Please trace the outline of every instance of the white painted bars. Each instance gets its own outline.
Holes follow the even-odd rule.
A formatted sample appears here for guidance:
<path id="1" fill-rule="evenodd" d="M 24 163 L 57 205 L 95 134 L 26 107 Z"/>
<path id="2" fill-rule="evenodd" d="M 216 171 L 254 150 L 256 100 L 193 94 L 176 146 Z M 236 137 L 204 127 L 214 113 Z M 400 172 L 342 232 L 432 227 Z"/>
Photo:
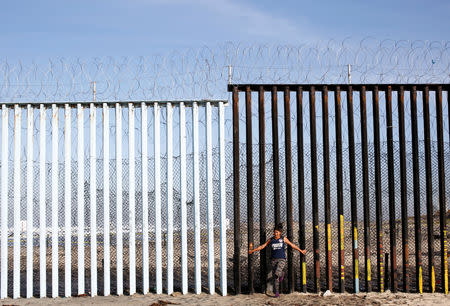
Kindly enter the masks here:
<path id="1" fill-rule="evenodd" d="M 172 106 L 170 102 L 166 104 L 167 115 L 166 119 L 167 119 L 166 125 L 167 129 L 166 139 L 167 151 L 167 293 L 172 295 L 173 291 L 173 151 L 172 140 L 173 136 L 172 127 Z"/>
<path id="2" fill-rule="evenodd" d="M 154 166 L 155 188 L 155 235 L 156 263 L 156 293 L 161 295 L 162 291 L 162 261 L 161 238 L 161 201 L 160 178 L 160 114 L 159 107 L 158 103 L 154 103 Z"/>
<path id="3" fill-rule="evenodd" d="M 27 200 L 27 210 L 26 233 L 27 248 L 26 267 L 26 297 L 31 298 L 33 294 L 33 174 L 32 170 L 33 166 L 33 144 L 32 140 L 33 132 L 33 110 L 31 105 L 27 105 L 27 152 L 26 159 L 27 165 L 26 172 Z"/>
<path id="4" fill-rule="evenodd" d="M 201 294 L 201 258 L 200 235 L 200 195 L 199 191 L 200 185 L 199 175 L 200 177 L 199 168 L 199 145 L 198 122 L 198 103 L 194 101 L 192 110 L 193 122 L 193 181 L 193 185 L 194 191 L 193 195 L 194 207 L 194 234 L 195 256 L 195 290 L 196 294 Z"/>
<path id="5" fill-rule="evenodd" d="M 109 166 L 110 158 L 109 151 L 110 147 L 109 114 L 109 109 L 107 103 L 103 103 L 103 160 L 103 190 L 104 194 L 103 198 L 104 216 L 103 214 L 104 224 L 103 240 L 104 262 L 104 296 L 109 296 L 110 294 L 110 224 L 110 164 Z"/>
<path id="6" fill-rule="evenodd" d="M 65 162 L 64 165 L 64 192 L 65 222 L 65 254 L 64 258 L 65 264 L 65 297 L 71 297 L 71 237 L 72 233 L 71 220 L 71 196 L 72 198 L 71 191 L 71 119 L 70 108 L 68 104 L 65 104 L 65 134 L 64 157 Z"/>
<path id="7" fill-rule="evenodd" d="M 45 182 L 46 178 L 45 173 L 46 145 L 45 138 L 46 140 L 45 119 L 45 109 L 44 104 L 40 104 L 40 110 L 39 114 L 40 118 L 39 155 L 39 204 L 40 242 L 40 296 L 41 298 L 46 296 L 46 247 L 47 249 L 46 242 L 46 207 Z"/>
<path id="8" fill-rule="evenodd" d="M 97 296 L 97 220 L 96 215 L 97 211 L 96 194 L 97 196 L 96 179 L 96 128 L 95 107 L 93 102 L 90 105 L 90 172 L 90 232 L 91 259 L 90 261 L 91 269 L 91 296 Z"/>
<path id="9" fill-rule="evenodd" d="M 64 235 L 64 296 L 70 296 L 72 291 L 72 231 L 72 173 L 71 106 L 67 103 L 63 105 L 52 103 L 51 157 L 48 161 L 45 154 L 46 145 L 46 112 L 44 103 L 39 105 L 39 191 L 40 297 L 47 296 L 46 266 L 48 230 L 46 225 L 51 223 L 51 242 L 52 265 L 51 297 L 59 296 L 60 281 L 58 277 L 60 249 L 59 239 Z M 184 295 L 188 291 L 187 232 L 187 175 L 194 180 L 194 205 L 195 293 L 201 293 L 201 248 L 200 189 L 206 188 L 207 204 L 208 266 L 208 287 L 211 294 L 215 292 L 214 261 L 214 235 L 216 227 L 214 223 L 212 148 L 213 141 L 211 103 L 205 102 L 206 124 L 205 128 L 206 142 L 206 184 L 201 184 L 199 143 L 204 141 L 199 135 L 199 102 L 192 103 L 194 169 L 191 175 L 186 173 L 186 119 L 184 102 L 178 105 L 180 113 L 179 137 L 180 151 L 180 208 L 174 207 L 174 192 L 177 188 L 173 181 L 173 103 L 165 102 L 167 113 L 166 121 L 167 135 L 164 141 L 167 149 L 167 195 L 167 293 L 173 293 L 174 259 L 174 236 L 180 228 L 174 226 L 176 210 L 181 209 L 180 220 L 175 221 L 181 225 L 181 290 Z M 103 134 L 97 129 L 95 117 L 99 107 L 91 102 L 89 116 L 90 134 L 89 139 L 90 159 L 89 202 L 85 204 L 84 149 L 83 103 L 77 103 L 77 190 L 78 282 L 78 294 L 85 293 L 84 273 L 85 265 L 84 253 L 86 245 L 84 227 L 85 205 L 89 206 L 90 222 L 90 252 L 91 262 L 90 289 L 92 296 L 97 295 L 97 212 L 97 156 L 96 145 L 99 135 L 103 136 L 103 209 L 104 295 L 110 295 L 110 234 L 110 199 L 110 125 L 108 104 L 103 102 Z M 143 255 L 142 262 L 143 293 L 149 293 L 149 214 L 148 199 L 149 193 L 148 170 L 148 112 L 146 102 L 142 102 L 141 150 L 142 168 L 142 220 L 135 220 L 136 198 L 135 164 L 136 160 L 135 119 L 135 103 L 128 103 L 129 111 L 128 117 L 130 176 L 129 194 L 130 240 L 130 294 L 136 293 L 136 240 L 140 232 L 135 222 L 142 222 Z M 21 148 L 21 114 L 23 106 L 16 104 L 14 108 L 14 150 L 13 197 L 14 207 L 20 207 L 20 199 L 24 198 L 21 191 L 21 151 L 26 152 L 26 241 L 26 296 L 31 298 L 33 291 L 33 235 L 33 113 L 33 105 L 26 105 L 27 113 L 26 151 Z M 0 297 L 7 297 L 8 269 L 8 143 L 8 113 L 10 109 L 2 104 L 2 129 L 1 210 L 1 258 Z M 155 182 L 156 292 L 163 293 L 162 268 L 161 185 L 160 134 L 160 102 L 153 105 L 154 111 L 154 168 Z M 123 251 L 122 196 L 123 192 L 122 149 L 122 119 L 120 103 L 116 103 L 116 145 L 117 203 L 117 294 L 123 294 Z M 222 294 L 226 296 L 226 229 L 224 104 L 219 102 L 219 163 L 220 185 L 220 283 Z M 13 236 L 13 298 L 20 297 L 20 243 L 23 230 L 20 209 L 14 209 Z M 58 150 L 60 135 L 58 113 L 64 109 L 64 153 Z M 48 205 L 46 197 L 46 164 L 51 161 L 51 197 Z M 64 202 L 59 197 L 59 182 L 64 176 Z M 64 205 L 64 231 L 61 227 L 59 205 Z M 59 157 L 64 155 L 64 173 L 60 173 Z M 51 210 L 51 218 L 47 214 L 47 205 Z"/>
<path id="10" fill-rule="evenodd" d="M 219 155 L 220 161 L 219 161 L 220 189 L 220 277 L 221 291 L 223 296 L 227 296 L 227 265 L 226 242 L 226 197 L 226 183 L 225 160 L 225 135 L 224 124 L 225 120 L 224 107 L 223 102 L 219 102 L 218 108 L 219 116 Z"/>
<path id="11" fill-rule="evenodd" d="M 135 148 L 135 115 L 134 105 L 131 103 L 128 104 L 129 112 L 129 230 L 129 256 L 130 286 L 130 295 L 136 294 L 136 267 L 135 232 L 135 211 L 136 207 L 135 202 Z"/>
<path id="12" fill-rule="evenodd" d="M 21 229 L 20 225 L 20 189 L 21 185 L 20 182 L 21 162 L 20 158 L 21 136 L 21 110 L 17 103 L 14 107 L 14 207 L 13 211 L 14 219 L 13 251 L 14 258 L 13 261 L 13 298 L 20 298 L 20 239 L 21 241 L 20 233 Z"/>
<path id="13" fill-rule="evenodd" d="M 206 140 L 207 174 L 207 216 L 208 238 L 208 271 L 209 291 L 210 295 L 215 293 L 215 284 L 214 261 L 214 217 L 213 196 L 212 171 L 213 173 L 212 164 L 212 129 L 211 106 L 210 102 L 206 102 Z"/>
<path id="14" fill-rule="evenodd" d="M 149 245 L 148 241 L 149 237 L 148 233 L 149 229 L 148 222 L 149 213 L 148 206 L 148 132 L 147 127 L 148 119 L 148 113 L 147 106 L 144 101 L 141 105 L 142 120 L 141 121 L 141 139 L 142 147 L 141 152 L 142 166 L 141 170 L 142 170 L 141 176 L 142 180 L 142 207 L 143 215 L 142 213 L 143 246 L 143 250 L 142 254 L 143 258 L 143 268 L 142 272 L 143 280 L 143 294 L 147 294 L 149 291 Z"/>
<path id="15" fill-rule="evenodd" d="M 84 110 L 82 105 L 78 103 L 77 108 L 77 154 L 78 168 L 77 166 L 78 174 L 77 195 L 78 227 L 78 294 L 80 295 L 85 293 L 85 262 L 84 258 L 85 254 L 85 241 L 84 224 L 85 226 L 84 213 L 85 198 L 84 187 L 84 164 L 85 166 L 84 157 Z"/>
<path id="16" fill-rule="evenodd" d="M 120 103 L 116 103 L 116 171 L 117 187 L 116 191 L 117 211 L 117 226 L 116 230 L 117 240 L 116 244 L 117 252 L 117 295 L 123 295 L 123 228 L 122 230 L 123 222 L 122 218 L 123 200 L 122 194 L 123 192 L 123 177 L 122 154 L 122 112 Z"/>
<path id="17" fill-rule="evenodd" d="M 180 118 L 179 129 L 180 137 L 180 189 L 181 223 L 181 259 L 182 281 L 182 287 L 181 289 L 183 294 L 188 294 L 188 273 L 187 250 L 187 196 L 186 187 L 187 183 L 186 178 L 186 136 L 185 132 L 186 126 L 185 111 L 185 107 L 183 102 L 179 104 Z"/>
<path id="18" fill-rule="evenodd" d="M 2 105 L 2 151 L 1 176 L 1 266 L 0 287 L 1 285 L 0 298 L 7 298 L 8 268 L 7 260 L 8 258 L 8 228 L 7 224 L 8 216 L 8 198 L 7 194 L 8 186 L 8 126 L 8 113 L 9 111 L 6 105 Z"/>
<path id="19" fill-rule="evenodd" d="M 58 291 L 59 287 L 58 276 L 59 271 L 58 270 L 58 109 L 56 104 L 52 104 L 52 155 L 51 184 L 51 198 L 52 232 L 52 298 L 58 297 Z"/>

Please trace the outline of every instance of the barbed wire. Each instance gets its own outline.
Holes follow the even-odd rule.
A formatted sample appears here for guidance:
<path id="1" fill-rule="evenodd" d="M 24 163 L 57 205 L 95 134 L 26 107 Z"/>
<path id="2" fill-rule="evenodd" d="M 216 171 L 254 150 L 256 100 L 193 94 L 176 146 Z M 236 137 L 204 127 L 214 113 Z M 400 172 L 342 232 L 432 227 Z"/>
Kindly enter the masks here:
<path id="1" fill-rule="evenodd" d="M 171 51 L 161 55 L 134 57 L 60 58 L 11 61 L 6 58 L 0 59 L 0 102 L 37 101 L 41 102 L 70 101 L 92 101 L 93 82 L 96 82 L 96 97 L 98 101 L 160 100 L 175 99 L 222 99 L 228 97 L 226 85 L 230 77 L 233 83 L 348 83 L 348 65 L 351 65 L 351 78 L 354 83 L 384 83 L 388 82 L 419 83 L 450 82 L 450 41 L 401 41 L 387 40 L 379 41 L 367 38 L 355 43 L 350 40 L 336 41 L 332 40 L 323 43 L 296 45 L 280 45 L 232 43 L 226 43 L 213 46 Z"/>

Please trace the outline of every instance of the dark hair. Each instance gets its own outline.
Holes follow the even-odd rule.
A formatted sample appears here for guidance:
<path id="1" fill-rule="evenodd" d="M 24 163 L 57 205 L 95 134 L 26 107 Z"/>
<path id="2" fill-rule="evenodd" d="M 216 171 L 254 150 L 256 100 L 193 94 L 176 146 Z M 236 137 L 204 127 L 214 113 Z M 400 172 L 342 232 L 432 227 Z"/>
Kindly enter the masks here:
<path id="1" fill-rule="evenodd" d="M 274 228 L 274 232 L 275 230 L 281 232 L 282 232 L 283 228 L 283 224 L 282 223 L 278 223 Z"/>

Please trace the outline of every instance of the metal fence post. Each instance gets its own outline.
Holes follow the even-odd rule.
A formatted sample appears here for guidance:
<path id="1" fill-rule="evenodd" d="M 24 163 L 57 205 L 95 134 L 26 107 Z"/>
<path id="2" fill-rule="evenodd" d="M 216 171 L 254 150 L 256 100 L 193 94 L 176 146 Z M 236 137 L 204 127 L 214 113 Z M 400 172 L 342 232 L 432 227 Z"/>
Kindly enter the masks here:
<path id="1" fill-rule="evenodd" d="M 68 104 L 65 104 L 65 111 L 64 115 L 65 119 L 65 127 L 64 160 L 64 197 L 65 219 L 65 256 L 64 260 L 65 264 L 65 297 L 71 297 L 71 276 L 72 278 L 71 271 L 72 262 L 71 259 L 72 230 L 71 223 L 71 200 L 72 196 L 71 179 L 71 114 L 71 110 Z"/>
<path id="2" fill-rule="evenodd" d="M 411 123 L 412 143 L 413 165 L 413 182 L 414 204 L 414 227 L 416 264 L 416 287 L 418 292 L 422 294 L 423 292 L 423 284 L 422 261 L 422 235 L 421 231 L 420 190 L 420 179 L 419 154 L 418 133 L 417 110 L 417 97 L 416 86 L 413 86 L 410 92 L 411 100 Z"/>
<path id="3" fill-rule="evenodd" d="M 304 189 L 304 174 L 303 137 L 303 90 L 301 86 L 299 86 L 296 91 L 297 113 L 297 132 L 298 154 L 298 188 L 299 192 L 298 196 L 299 210 L 299 247 L 304 250 L 306 248 L 305 241 L 305 212 Z M 306 292 L 306 256 L 300 253 L 300 291 Z"/>
<path id="4" fill-rule="evenodd" d="M 406 165 L 405 140 L 406 136 L 405 130 L 404 99 L 404 89 L 402 85 L 398 92 L 398 99 L 399 133 L 400 157 L 400 173 L 401 195 L 401 204 L 402 226 L 402 238 L 403 272 L 403 290 L 408 293 L 409 290 L 409 260 L 408 227 L 407 196 L 407 188 Z"/>
<path id="5" fill-rule="evenodd" d="M 277 91 L 277 87 L 273 85 L 271 93 L 272 132 L 273 159 L 273 166 L 274 188 L 274 205 L 275 225 L 279 224 L 281 220 L 280 216 L 281 212 L 280 203 L 280 185 L 279 152 L 279 146 L 278 123 L 278 114 Z"/>
<path id="6" fill-rule="evenodd" d="M 7 194 L 8 186 L 8 142 L 8 110 L 7 106 L 3 104 L 2 107 L 2 146 L 1 153 L 2 151 L 1 174 L 1 256 L 1 284 L 0 298 L 3 299 L 7 297 L 8 279 L 8 225 L 7 227 L 8 219 L 8 198 Z M 41 276 L 43 270 L 41 268 Z M 41 251 L 42 249 L 42 243 L 41 245 Z M 42 124 L 42 117 L 41 122 Z"/>
<path id="7" fill-rule="evenodd" d="M 359 293 L 359 270 L 358 247 L 357 229 L 358 225 L 357 218 L 357 209 L 356 186 L 355 156 L 354 130 L 353 107 L 353 95 L 352 86 L 347 86 L 347 109 L 348 131 L 349 153 L 350 184 L 351 200 L 351 219 L 352 227 L 351 231 L 352 237 L 352 249 L 353 269 L 354 291 L 355 293 Z"/>
<path id="8" fill-rule="evenodd" d="M 388 170 L 389 192 L 389 216 L 390 240 L 391 278 L 390 276 L 391 284 L 391 292 L 397 292 L 397 272 L 396 249 L 396 232 L 395 209 L 395 186 L 394 168 L 393 145 L 393 137 L 392 114 L 392 89 L 389 85 L 386 90 L 386 113 L 388 156 Z"/>
<path id="9" fill-rule="evenodd" d="M 14 147 L 13 176 L 14 174 L 13 183 L 13 188 L 14 192 L 13 201 L 13 218 L 14 222 L 13 233 L 13 297 L 15 299 L 20 297 L 20 251 L 21 247 L 20 230 L 20 209 L 21 167 L 21 109 L 17 103 L 14 107 Z M 53 202 L 54 205 L 57 205 L 57 202 Z"/>
<path id="10" fill-rule="evenodd" d="M 248 248 L 253 248 L 253 231 L 254 208 L 253 201 L 253 177 L 252 134 L 252 127 L 251 94 L 250 87 L 247 85 L 245 93 L 246 134 L 246 165 L 247 199 L 247 220 Z M 254 254 L 248 254 L 248 286 L 250 294 L 254 294 L 254 271 L 253 267 L 254 261 Z"/>
<path id="11" fill-rule="evenodd" d="M 315 102 L 315 89 L 312 85 L 309 92 L 310 122 L 310 143 L 311 147 L 310 151 L 311 157 L 311 176 L 312 198 L 313 228 L 313 238 L 314 260 L 314 287 L 316 292 L 320 292 L 320 258 L 319 237 L 319 233 L 318 229 L 319 225 L 318 212 L 318 189 L 317 166 L 317 159 L 316 136 L 316 125 Z"/>
<path id="12" fill-rule="evenodd" d="M 372 100 L 373 108 L 373 121 L 374 143 L 374 165 L 375 183 L 376 219 L 377 263 L 377 271 L 378 289 L 380 292 L 384 292 L 384 274 L 383 231 L 382 199 L 381 182 L 381 170 L 380 147 L 380 134 L 379 111 L 379 95 L 378 86 L 374 86 L 372 94 L 373 96 Z"/>
<path id="13" fill-rule="evenodd" d="M 434 255 L 434 241 L 433 218 L 433 205 L 432 176 L 431 153 L 430 121 L 429 104 L 429 89 L 426 85 L 423 92 L 423 110 L 424 130 L 424 134 L 425 160 L 426 182 L 426 195 L 427 217 L 427 230 L 428 252 L 428 264 L 429 288 L 432 294 L 435 292 L 435 278 Z"/>
<path id="14" fill-rule="evenodd" d="M 338 85 L 335 89 L 335 124 L 336 146 L 336 173 L 337 195 L 338 231 L 338 245 L 339 243 L 338 252 L 339 278 L 338 282 L 339 284 L 339 292 L 343 293 L 345 290 L 345 265 L 344 242 L 344 213 L 343 190 L 343 168 L 342 145 L 342 137 L 341 114 L 341 93 L 340 88 Z"/>
<path id="15" fill-rule="evenodd" d="M 286 178 L 286 203 L 287 237 L 289 241 L 293 241 L 293 214 L 292 191 L 292 164 L 291 141 L 291 130 L 290 95 L 290 91 L 288 85 L 284 90 L 284 108 L 285 130 L 285 156 Z M 288 245 L 288 287 L 289 293 L 292 293 L 295 285 L 294 280 L 293 257 L 293 252 L 292 248 Z"/>
<path id="16" fill-rule="evenodd" d="M 331 291 L 333 290 L 332 285 L 332 264 L 331 241 L 331 219 L 330 196 L 330 169 L 329 146 L 329 138 L 328 115 L 328 90 L 327 86 L 323 86 L 322 91 L 322 128 L 323 158 L 323 173 L 324 195 L 325 228 L 326 271 L 326 288 Z"/>
<path id="17" fill-rule="evenodd" d="M 360 92 L 360 111 L 361 133 L 361 144 L 363 179 L 363 196 L 364 230 L 364 242 L 365 276 L 365 288 L 366 292 L 370 292 L 372 290 L 371 281 L 370 239 L 370 212 L 369 193 L 368 160 L 368 152 L 367 129 L 366 97 L 366 87 L 362 85 Z"/>
<path id="18" fill-rule="evenodd" d="M 117 270 L 117 295 L 123 295 L 123 218 L 122 214 L 123 206 L 123 175 L 122 152 L 122 108 L 120 103 L 116 103 L 116 181 L 117 183 L 116 188 L 117 218 L 116 216 L 117 236 L 116 240 L 117 256 L 117 264 L 116 262 Z"/>
<path id="19" fill-rule="evenodd" d="M 447 215 L 446 202 L 445 179 L 444 142 L 443 135 L 443 125 L 442 102 L 442 87 L 438 86 L 436 93 L 436 103 L 437 125 L 438 154 L 438 164 L 439 186 L 439 203 L 440 235 L 441 257 L 441 281 L 442 291 L 444 294 L 448 294 L 448 270 L 447 237 Z"/>
<path id="20" fill-rule="evenodd" d="M 236 295 L 241 293 L 240 259 L 240 192 L 239 183 L 240 185 L 240 178 L 239 153 L 239 95 L 237 85 L 233 89 L 232 100 L 233 98 L 233 167 L 234 205 L 234 260 L 233 264 L 234 276 L 234 289 Z"/>
<path id="21" fill-rule="evenodd" d="M 58 297 L 59 293 L 59 280 L 58 273 L 59 275 L 58 252 L 58 181 L 58 109 L 56 104 L 52 104 L 52 153 L 51 157 L 52 161 L 51 172 L 51 195 L 52 235 L 52 278 L 52 298 Z"/>
<path id="22" fill-rule="evenodd" d="M 259 194 L 260 230 L 260 245 L 267 241 L 266 232 L 266 187 L 265 150 L 265 122 L 264 89 L 261 85 L 258 90 L 258 113 L 259 135 Z M 268 252 L 264 249 L 262 249 L 260 257 L 260 281 L 262 289 L 262 293 L 266 291 L 267 264 L 268 256 Z"/>

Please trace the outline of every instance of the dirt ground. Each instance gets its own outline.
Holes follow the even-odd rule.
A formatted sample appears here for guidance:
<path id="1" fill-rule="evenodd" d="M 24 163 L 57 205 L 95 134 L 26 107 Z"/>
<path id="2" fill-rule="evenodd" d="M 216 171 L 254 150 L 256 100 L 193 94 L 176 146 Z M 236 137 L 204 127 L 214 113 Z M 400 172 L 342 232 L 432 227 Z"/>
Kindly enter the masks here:
<path id="1" fill-rule="evenodd" d="M 216 294 L 212 296 L 204 293 L 198 295 L 190 293 L 184 296 L 180 293 L 176 293 L 172 296 L 151 294 L 146 295 L 120 296 L 98 296 L 93 298 L 89 297 L 58 298 L 54 299 L 49 298 L 15 299 L 6 299 L 1 301 L 1 305 L 114 305 L 150 305 L 154 306 L 161 305 L 450 305 L 450 296 L 438 293 L 434 294 L 427 293 L 422 295 L 418 294 L 411 294 L 399 293 L 395 294 L 387 292 L 387 293 L 334 294 L 325 297 L 318 294 L 313 294 L 297 293 L 282 295 L 277 299 L 264 294 L 244 295 L 231 295 L 224 297 Z"/>

